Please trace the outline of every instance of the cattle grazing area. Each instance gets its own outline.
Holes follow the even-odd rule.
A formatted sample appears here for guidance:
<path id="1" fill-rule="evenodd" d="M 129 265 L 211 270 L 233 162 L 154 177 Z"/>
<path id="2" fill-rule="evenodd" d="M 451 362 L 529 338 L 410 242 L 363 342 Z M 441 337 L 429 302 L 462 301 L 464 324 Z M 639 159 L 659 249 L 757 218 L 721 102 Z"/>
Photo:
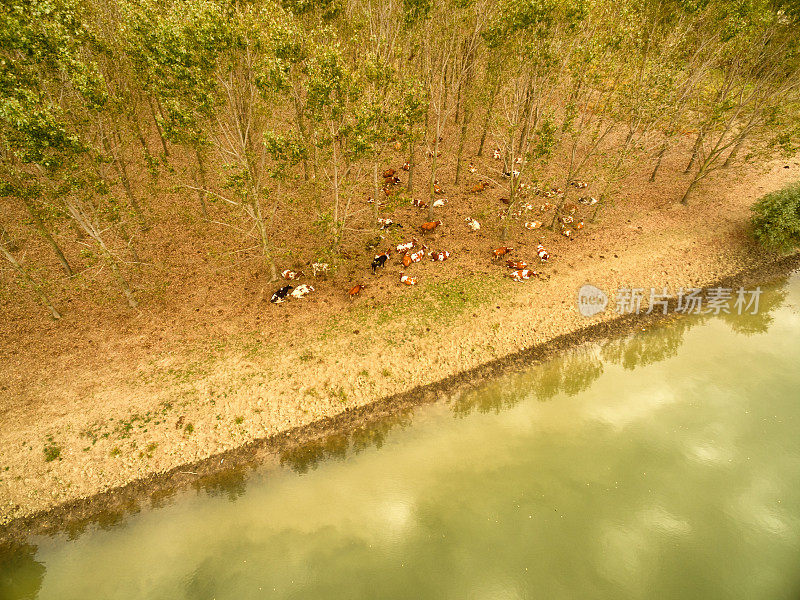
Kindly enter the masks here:
<path id="1" fill-rule="evenodd" d="M 795 148 L 800 106 L 800 15 L 792 3 L 712 1 L 696 4 L 512 0 L 365 2 L 358 0 L 235 3 L 227 2 L 12 0 L 0 9 L 7 36 L 2 39 L 2 202 L 0 216 L 4 289 L 21 286 L 17 301 L 56 320 L 72 308 L 121 300 L 131 310 L 158 305 L 187 271 L 205 270 L 212 277 L 227 270 L 251 272 L 274 305 L 292 298 L 277 280 L 321 276 L 344 295 L 356 282 L 346 272 L 358 259 L 383 273 L 393 261 L 371 251 L 417 234 L 455 269 L 462 248 L 441 246 L 463 222 L 490 240 L 473 243 L 476 253 L 530 230 L 527 243 L 552 245 L 554 236 L 570 240 L 601 223 L 609 207 L 626 200 L 624 191 L 632 176 L 655 181 L 682 175 L 673 200 L 686 205 L 701 193 L 711 174 Z"/>

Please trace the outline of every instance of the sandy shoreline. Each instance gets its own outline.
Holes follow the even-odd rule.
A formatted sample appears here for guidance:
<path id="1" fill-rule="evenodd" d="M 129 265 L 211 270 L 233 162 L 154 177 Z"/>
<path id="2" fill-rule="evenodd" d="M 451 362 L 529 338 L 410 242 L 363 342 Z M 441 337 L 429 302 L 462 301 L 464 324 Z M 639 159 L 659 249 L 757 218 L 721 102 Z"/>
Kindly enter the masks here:
<path id="1" fill-rule="evenodd" d="M 727 286 L 767 280 L 796 268 L 798 257 L 782 258 L 762 252 L 748 236 L 749 207 L 758 196 L 800 178 L 800 165 L 777 160 L 767 168 L 724 183 L 718 194 L 689 207 L 631 202 L 608 211 L 601 225 L 574 240 L 560 242 L 547 269 L 549 280 L 514 285 L 489 259 L 457 277 L 423 271 L 430 282 L 382 304 L 363 298 L 324 320 L 310 320 L 275 334 L 276 327 L 183 343 L 156 354 L 144 352 L 133 362 L 125 346 L 101 353 L 94 363 L 70 365 L 69 356 L 42 363 L 36 387 L 5 407 L 0 434 L 0 526 L 0 537 L 19 537 L 23 532 L 62 527 L 95 516 L 134 509 L 142 500 L 184 485 L 199 485 L 198 479 L 224 477 L 219 460 L 236 465 L 275 460 L 275 451 L 385 415 L 398 414 L 409 407 L 547 356 L 571 345 L 644 326 L 658 317 L 618 317 L 611 309 L 588 320 L 576 311 L 577 289 L 587 281 L 610 293 L 622 287 L 664 288 Z M 286 308 L 264 310 L 274 324 L 287 317 Z M 531 254 L 536 240 L 521 237 L 521 253 Z M 480 255 L 495 241 L 476 239 L 475 252 Z M 59 451 L 55 460 L 45 460 L 49 446 Z"/>

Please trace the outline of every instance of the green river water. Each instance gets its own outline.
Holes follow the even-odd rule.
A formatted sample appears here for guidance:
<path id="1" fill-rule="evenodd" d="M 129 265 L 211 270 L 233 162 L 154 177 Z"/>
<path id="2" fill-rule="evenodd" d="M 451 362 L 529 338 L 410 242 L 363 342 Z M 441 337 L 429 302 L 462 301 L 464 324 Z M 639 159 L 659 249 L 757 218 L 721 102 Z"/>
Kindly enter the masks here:
<path id="1" fill-rule="evenodd" d="M 316 443 L 284 456 L 280 467 L 261 467 L 221 485 L 182 493 L 109 524 L 92 524 L 76 535 L 32 536 L 25 545 L 0 553 L 0 599 L 105 600 L 244 600 L 260 598 L 325 599 L 769 599 L 800 599 L 800 276 L 794 276 L 764 292 L 759 316 L 689 317 L 651 331 L 575 349 L 554 360 L 490 382 L 479 389 L 381 421 L 369 430 Z"/>

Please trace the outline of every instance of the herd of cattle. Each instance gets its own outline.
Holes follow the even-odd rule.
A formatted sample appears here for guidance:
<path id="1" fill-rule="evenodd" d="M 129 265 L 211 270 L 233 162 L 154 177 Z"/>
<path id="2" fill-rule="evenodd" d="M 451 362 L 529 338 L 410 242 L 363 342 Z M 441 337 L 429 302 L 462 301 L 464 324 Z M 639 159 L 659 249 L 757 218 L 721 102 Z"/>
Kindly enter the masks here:
<path id="1" fill-rule="evenodd" d="M 418 284 L 418 279 L 405 273 L 411 264 L 420 262 L 427 256 L 432 262 L 444 262 L 453 255 L 449 250 L 432 250 L 425 244 L 413 238 L 374 256 L 370 265 L 374 275 L 388 264 L 394 252 L 403 266 L 399 280 L 401 284 L 412 286 Z M 507 210 L 501 213 L 500 218 L 522 218 L 525 214 L 537 210 L 543 220 L 546 213 L 556 210 L 551 222 L 560 224 L 562 236 L 573 238 L 573 230 L 584 229 L 584 222 L 576 218 L 577 205 L 563 202 L 557 206 L 547 201 L 537 207 L 529 202 L 519 202 L 517 210 L 511 213 Z M 547 278 L 541 272 L 531 269 L 526 261 L 506 258 L 505 264 L 510 270 L 509 275 L 512 280 L 521 282 L 534 278 Z M 288 284 L 275 291 L 271 298 L 271 303 L 281 303 L 290 298 L 302 299 L 316 290 L 312 285 L 304 283 L 296 286 Z M 516 189 L 523 201 L 532 193 L 548 199 L 563 197 L 564 193 L 561 188 L 553 188 L 543 192 L 520 182 Z M 400 182 L 395 168 L 383 171 L 384 182 L 383 193 L 389 197 Z M 423 236 L 434 232 L 443 224 L 441 220 L 423 222 L 418 228 Z M 313 277 L 327 277 L 329 265 L 325 263 L 312 263 Z M 492 260 L 496 261 L 510 254 L 515 248 L 503 246 L 492 250 Z M 546 263 L 551 256 L 540 242 L 535 249 L 539 263 Z M 490 181 L 481 178 L 470 190 L 474 193 L 480 193 L 492 186 Z M 383 230 L 403 227 L 387 218 L 378 218 L 378 226 Z M 545 226 L 542 220 L 525 220 L 523 224 L 524 229 L 535 230 Z M 299 279 L 304 273 L 286 269 L 281 274 L 285 280 L 294 281 Z M 359 295 L 366 286 L 361 282 L 349 288 L 348 295 L 351 300 Z M 480 230 L 481 224 L 471 216 L 465 219 L 468 230 L 475 232 Z M 577 202 L 589 206 L 596 204 L 598 199 L 591 197 L 581 197 Z M 428 202 L 412 199 L 412 206 L 421 209 L 428 209 Z M 436 198 L 432 207 L 443 207 L 448 201 L 443 198 Z M 585 189 L 589 184 L 579 181 L 570 182 L 576 189 Z M 439 184 L 434 182 L 434 193 L 438 195 L 445 194 Z M 518 176 L 518 170 L 502 173 L 508 177 Z M 512 204 L 508 198 L 499 198 L 506 205 Z M 469 172 L 476 173 L 476 167 L 470 163 Z M 500 153 L 498 148 L 494 153 L 494 158 L 499 159 Z M 407 162 L 400 169 L 406 171 L 410 169 Z M 366 202 L 372 203 L 377 200 L 369 197 Z"/>

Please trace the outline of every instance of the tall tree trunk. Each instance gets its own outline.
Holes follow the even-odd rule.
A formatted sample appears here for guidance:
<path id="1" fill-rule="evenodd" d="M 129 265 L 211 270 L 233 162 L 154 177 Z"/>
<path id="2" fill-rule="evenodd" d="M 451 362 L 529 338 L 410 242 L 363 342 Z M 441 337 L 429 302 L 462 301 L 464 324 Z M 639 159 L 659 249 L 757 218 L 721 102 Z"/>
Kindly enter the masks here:
<path id="1" fill-rule="evenodd" d="M 731 151 L 726 158 L 722 166 L 724 168 L 728 168 L 736 158 L 746 138 L 746 134 L 742 134 Z"/>
<path id="2" fill-rule="evenodd" d="M 51 302 L 41 286 L 32 278 L 6 247 L 6 245 L 0 240 L 0 252 L 12 266 L 30 285 L 40 300 L 47 308 L 54 319 L 60 319 L 61 315 Z"/>
<path id="3" fill-rule="evenodd" d="M 263 217 L 258 197 L 254 192 L 253 209 L 253 217 L 256 222 L 261 240 L 262 252 L 270 272 L 270 283 L 276 281 L 278 278 L 276 265 L 272 256 L 268 233 Z"/>
<path id="4" fill-rule="evenodd" d="M 103 131 L 101 134 L 106 151 L 111 155 L 113 163 L 122 183 L 127 196 L 135 214 L 140 224 L 141 231 L 147 231 L 150 226 L 133 192 L 128 176 L 126 163 L 121 153 L 121 142 L 119 139 L 119 135 L 115 130 L 114 132 L 120 143 L 119 147 L 120 151 L 115 151 L 113 146 L 107 135 Z"/>
<path id="5" fill-rule="evenodd" d="M 379 166 L 376 158 L 373 167 L 374 190 L 373 203 L 373 210 L 374 226 L 378 229 L 379 207 L 379 203 L 380 199 L 379 196 L 380 190 L 379 185 L 378 174 Z"/>
<path id="6" fill-rule="evenodd" d="M 433 205 L 435 201 L 435 190 L 437 166 L 439 142 L 439 131 L 440 127 L 438 119 L 441 117 L 437 117 L 437 125 L 436 129 L 432 163 L 431 168 L 430 190 L 428 210 L 428 217 L 429 221 L 432 221 L 434 216 L 434 209 Z"/>
<path id="7" fill-rule="evenodd" d="M 148 96 L 148 103 L 150 110 L 151 115 L 160 139 L 163 151 L 165 162 L 169 156 L 169 152 L 166 140 L 165 139 L 163 131 L 159 123 L 154 106 L 152 98 Z M 160 104 L 159 109 L 160 111 Z M 163 112 L 162 115 L 163 118 Z"/>
<path id="8" fill-rule="evenodd" d="M 295 110 L 295 119 L 298 131 L 306 147 L 306 152 L 303 156 L 302 161 L 304 169 L 304 178 L 307 182 L 310 178 L 310 171 L 308 159 L 306 155 L 311 145 L 311 141 L 305 122 L 302 105 L 298 96 L 297 90 L 295 89 L 292 94 L 293 105 Z M 316 179 L 316 170 L 314 175 Z"/>
<path id="9" fill-rule="evenodd" d="M 460 176 L 462 168 L 463 158 L 463 152 L 466 140 L 471 113 L 465 106 L 462 112 L 461 130 L 459 140 L 459 144 L 458 148 L 455 178 L 454 184 L 459 186 L 460 180 Z"/>
<path id="10" fill-rule="evenodd" d="M 133 117 L 128 119 L 132 126 L 137 139 L 142 148 L 142 151 L 153 183 L 157 183 L 159 175 L 159 172 L 157 166 L 157 160 L 152 155 L 147 141 L 143 133 L 135 113 Z"/>
<path id="11" fill-rule="evenodd" d="M 13 240 L 10 233 L 6 230 L 4 226 L 0 222 L 0 242 L 5 241 L 6 246 L 10 252 L 16 252 L 19 248 L 17 244 Z"/>
<path id="12" fill-rule="evenodd" d="M 334 192 L 333 235 L 333 249 L 338 250 L 340 243 L 339 216 L 339 174 L 338 167 L 337 144 L 335 140 L 332 145 L 333 149 L 333 174 Z"/>
<path id="13" fill-rule="evenodd" d="M 458 125 L 460 113 L 462 109 L 461 100 L 462 102 L 462 91 L 463 85 L 462 78 L 459 78 L 459 81 L 457 89 L 456 104 L 455 109 L 454 120 L 454 124 Z"/>
<path id="14" fill-rule="evenodd" d="M 493 87 L 489 100 L 489 101 L 484 119 L 479 147 L 477 154 L 478 158 L 482 156 L 491 117 L 496 96 L 499 90 L 499 79 Z"/>
<path id="15" fill-rule="evenodd" d="M 206 201 L 206 172 L 202 154 L 199 147 L 195 146 L 195 151 L 198 167 L 198 172 L 199 184 L 198 197 L 201 207 L 202 213 L 205 218 L 208 218 L 208 213 Z"/>
<path id="16" fill-rule="evenodd" d="M 62 250 L 46 227 L 43 221 L 33 205 L 27 199 L 23 199 L 24 205 L 34 224 L 34 226 L 41 236 L 48 242 L 59 261 L 68 278 L 74 276 L 74 272 L 67 260 Z"/>
<path id="17" fill-rule="evenodd" d="M 413 194 L 413 185 L 415 169 L 415 140 L 412 134 L 413 129 L 413 125 L 409 132 L 408 141 L 409 159 L 408 157 L 409 168 L 408 175 L 407 192 L 409 195 Z"/>
<path id="18" fill-rule="evenodd" d="M 68 205 L 68 209 L 73 218 L 89 236 L 95 243 L 108 262 L 112 272 L 116 276 L 126 298 L 128 306 L 133 309 L 137 308 L 138 304 L 127 281 L 120 271 L 116 257 L 110 252 L 103 239 L 101 233 L 82 208 L 72 205 Z"/>
<path id="19" fill-rule="evenodd" d="M 679 202 L 683 205 L 688 205 L 689 198 L 691 193 L 695 188 L 700 178 L 696 177 L 691 181 L 685 193 Z"/>
<path id="20" fill-rule="evenodd" d="M 135 299 L 132 291 L 127 281 L 121 273 L 115 259 L 108 252 L 110 268 L 117 278 L 122 288 L 127 301 L 128 306 L 132 309 L 138 308 L 138 303 Z"/>
<path id="21" fill-rule="evenodd" d="M 699 132 L 692 150 L 690 160 L 685 169 L 683 174 L 688 174 L 691 170 L 699 155 L 699 152 L 703 142 L 706 133 L 705 128 L 701 128 Z"/>
<path id="22" fill-rule="evenodd" d="M 664 143 L 659 151 L 657 155 L 656 161 L 652 172 L 649 178 L 649 182 L 654 182 L 656 179 L 657 173 L 661 165 L 664 156 L 668 148 L 668 144 Z"/>
<path id="23" fill-rule="evenodd" d="M 443 75 L 442 100 L 442 105 L 441 114 L 447 114 L 447 106 L 449 94 L 448 93 L 448 72 L 446 69 Z"/>
<path id="24" fill-rule="evenodd" d="M 509 223 L 511 219 L 511 216 L 515 201 L 515 192 L 516 188 L 515 179 L 512 175 L 509 192 L 510 195 L 508 208 L 506 212 L 506 217 L 503 221 L 503 225 L 501 229 L 501 241 L 505 241 L 507 239 L 509 230 Z"/>
<path id="25" fill-rule="evenodd" d="M 522 121 L 527 125 L 522 128 L 518 142 L 518 148 L 520 149 L 525 148 L 525 143 L 528 132 L 527 124 L 532 110 L 533 98 L 532 90 L 529 87 L 526 91 L 526 97 L 523 110 Z"/>

